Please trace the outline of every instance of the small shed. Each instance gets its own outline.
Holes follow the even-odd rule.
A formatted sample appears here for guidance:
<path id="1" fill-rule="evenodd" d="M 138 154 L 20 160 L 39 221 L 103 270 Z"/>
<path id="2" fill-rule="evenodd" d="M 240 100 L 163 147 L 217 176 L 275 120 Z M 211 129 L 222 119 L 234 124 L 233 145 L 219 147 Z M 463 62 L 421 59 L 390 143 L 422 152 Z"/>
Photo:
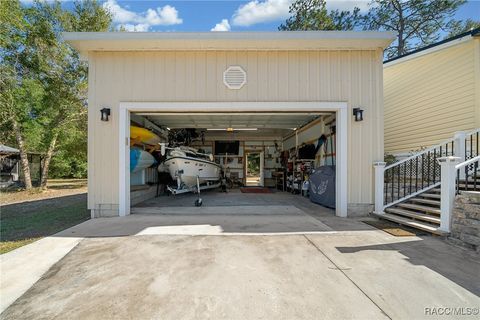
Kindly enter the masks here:
<path id="1" fill-rule="evenodd" d="M 21 183 L 23 180 L 23 173 L 21 169 L 20 158 L 20 150 L 15 148 L 0 144 L 0 188 L 5 188 L 17 183 Z M 43 157 L 41 153 L 30 152 L 26 154 L 29 161 L 32 183 L 39 183 L 41 179 L 42 167 L 42 161 Z"/>
<path id="2" fill-rule="evenodd" d="M 5 188 L 19 180 L 19 150 L 5 145 L 0 145 L 0 188 Z"/>

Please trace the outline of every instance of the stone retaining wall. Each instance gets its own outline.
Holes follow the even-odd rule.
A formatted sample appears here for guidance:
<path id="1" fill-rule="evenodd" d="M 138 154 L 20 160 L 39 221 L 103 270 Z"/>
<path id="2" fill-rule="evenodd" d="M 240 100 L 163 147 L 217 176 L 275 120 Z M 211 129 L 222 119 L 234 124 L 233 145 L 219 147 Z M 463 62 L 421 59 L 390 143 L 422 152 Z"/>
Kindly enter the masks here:
<path id="1" fill-rule="evenodd" d="M 454 210 L 453 212 L 451 233 L 449 239 L 454 243 L 475 250 L 480 254 L 480 193 L 465 192 L 456 197 Z"/>

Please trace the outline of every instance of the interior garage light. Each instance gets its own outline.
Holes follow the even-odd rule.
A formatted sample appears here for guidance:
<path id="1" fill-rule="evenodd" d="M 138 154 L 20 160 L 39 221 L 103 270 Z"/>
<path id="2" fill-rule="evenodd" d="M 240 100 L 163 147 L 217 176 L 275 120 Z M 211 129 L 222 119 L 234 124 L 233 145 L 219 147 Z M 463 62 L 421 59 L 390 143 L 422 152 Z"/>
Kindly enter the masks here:
<path id="1" fill-rule="evenodd" d="M 259 129 L 257 128 L 207 128 L 207 131 L 225 131 L 229 132 L 238 131 L 255 131 Z"/>

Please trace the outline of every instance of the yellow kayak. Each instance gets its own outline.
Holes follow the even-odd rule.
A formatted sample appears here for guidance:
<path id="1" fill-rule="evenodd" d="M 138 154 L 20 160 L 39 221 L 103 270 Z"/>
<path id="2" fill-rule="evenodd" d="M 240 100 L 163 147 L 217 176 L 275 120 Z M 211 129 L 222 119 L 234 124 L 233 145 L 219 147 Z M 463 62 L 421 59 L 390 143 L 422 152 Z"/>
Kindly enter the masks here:
<path id="1" fill-rule="evenodd" d="M 131 145 L 138 144 L 156 145 L 157 146 L 160 141 L 161 141 L 159 136 L 152 132 L 147 129 L 135 126 L 130 126 L 130 137 Z"/>

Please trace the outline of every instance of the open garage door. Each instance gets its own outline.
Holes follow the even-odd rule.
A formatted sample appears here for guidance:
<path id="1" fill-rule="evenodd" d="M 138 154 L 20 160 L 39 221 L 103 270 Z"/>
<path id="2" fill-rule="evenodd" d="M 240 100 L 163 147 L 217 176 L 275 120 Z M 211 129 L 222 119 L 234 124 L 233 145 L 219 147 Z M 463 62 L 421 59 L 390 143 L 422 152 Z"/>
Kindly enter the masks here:
<path id="1" fill-rule="evenodd" d="M 185 107 L 191 110 L 180 111 L 175 107 L 176 103 L 125 103 L 121 108 L 123 115 L 121 133 L 126 139 L 122 141 L 120 151 L 124 162 L 122 166 L 124 170 L 120 175 L 123 184 L 119 194 L 125 198 L 120 211 L 129 214 L 131 206 L 148 199 L 157 196 L 165 190 L 175 194 L 212 188 L 225 187 L 230 189 L 257 188 L 274 188 L 281 192 L 297 193 L 301 196 L 308 196 L 309 189 L 309 176 L 319 168 L 329 166 L 335 168 L 335 186 L 333 191 L 336 214 L 340 216 L 346 216 L 346 180 L 346 152 L 346 125 L 342 126 L 342 113 L 345 109 L 343 104 L 331 103 L 329 107 L 325 104 L 317 104 L 317 108 L 313 108 L 311 103 L 301 103 L 307 106 L 293 108 L 291 103 L 279 105 L 275 103 L 257 105 L 236 103 L 232 109 L 232 103 L 227 106 L 217 103 L 208 104 L 208 108 L 217 110 L 194 110 L 202 105 L 193 103 Z M 154 133 L 158 138 L 157 145 L 146 145 L 129 137 L 129 126 L 144 128 Z M 132 168 L 132 161 L 140 161 L 143 157 L 132 155 L 134 153 L 148 152 L 154 160 L 150 166 L 136 172 Z M 158 164 L 165 165 L 161 171 L 170 175 L 171 181 L 167 183 L 157 173 Z M 169 199 L 159 197 L 161 202 Z M 160 148 L 163 143 L 167 150 Z"/>

